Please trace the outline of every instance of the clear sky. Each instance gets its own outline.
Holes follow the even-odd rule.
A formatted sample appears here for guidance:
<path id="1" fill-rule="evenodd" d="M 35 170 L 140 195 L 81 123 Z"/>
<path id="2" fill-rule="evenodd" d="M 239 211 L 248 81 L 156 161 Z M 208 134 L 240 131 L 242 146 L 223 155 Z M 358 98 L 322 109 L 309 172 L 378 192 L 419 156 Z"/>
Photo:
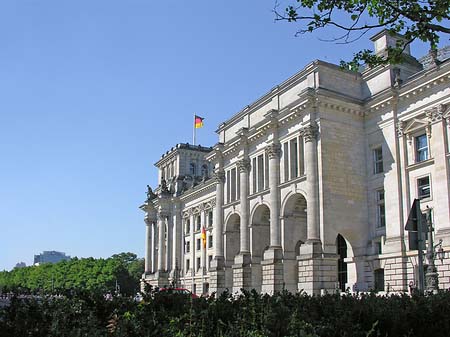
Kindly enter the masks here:
<path id="1" fill-rule="evenodd" d="M 145 228 L 143 213 L 137 208 L 145 200 L 146 184 L 156 185 L 157 172 L 153 165 L 167 149 L 180 142 L 191 142 L 193 113 L 205 117 L 205 127 L 198 132 L 198 143 L 211 146 L 217 142 L 215 131 L 220 122 L 228 118 L 315 59 L 338 63 L 340 59 L 348 59 L 361 48 L 371 48 L 371 42 L 365 39 L 349 46 L 320 42 L 317 37 L 327 38 L 331 35 L 307 35 L 295 38 L 295 24 L 274 22 L 273 0 L 224 1 L 76 0 L 1 0 L 0 5 L 0 270 L 12 268 L 19 260 L 31 265 L 34 255 L 46 250 L 58 250 L 77 257 L 105 257 L 124 251 L 131 251 L 143 257 Z M 426 51 L 426 46 L 412 47 L 413 53 L 422 56 Z"/>

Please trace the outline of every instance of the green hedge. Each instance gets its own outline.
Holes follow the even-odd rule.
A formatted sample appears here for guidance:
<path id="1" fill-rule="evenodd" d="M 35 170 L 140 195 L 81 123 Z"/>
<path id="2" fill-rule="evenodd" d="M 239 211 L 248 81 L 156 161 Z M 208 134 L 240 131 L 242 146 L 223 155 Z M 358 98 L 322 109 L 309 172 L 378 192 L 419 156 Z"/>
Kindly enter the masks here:
<path id="1" fill-rule="evenodd" d="M 69 292 L 60 297 L 28 298 L 13 298 L 9 307 L 0 309 L 0 336 L 30 336 L 43 337 L 84 336 L 88 337 L 111 336 L 143 337 L 148 336 L 200 336 L 204 337 L 219 336 L 240 336 L 251 337 L 276 336 L 450 336 L 450 292 L 442 292 L 436 295 L 424 296 L 393 295 L 381 297 L 374 294 L 355 296 L 349 294 L 314 297 L 303 294 L 292 294 L 285 292 L 271 296 L 258 294 L 253 292 L 232 297 L 228 292 L 217 298 L 204 298 L 192 299 L 188 296 L 178 295 L 165 292 L 150 291 L 142 303 L 137 303 L 130 297 L 116 297 L 112 300 L 106 300 L 102 293 L 94 292 Z"/>

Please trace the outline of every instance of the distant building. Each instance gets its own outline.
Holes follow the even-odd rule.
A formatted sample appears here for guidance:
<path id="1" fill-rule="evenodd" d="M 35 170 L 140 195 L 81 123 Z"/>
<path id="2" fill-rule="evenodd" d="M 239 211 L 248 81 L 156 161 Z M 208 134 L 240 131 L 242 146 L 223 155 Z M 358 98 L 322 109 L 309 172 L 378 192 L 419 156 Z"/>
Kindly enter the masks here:
<path id="1" fill-rule="evenodd" d="M 26 263 L 24 262 L 20 262 L 16 264 L 14 268 L 22 268 L 26 267 Z"/>
<path id="2" fill-rule="evenodd" d="M 39 265 L 43 263 L 56 263 L 65 260 L 70 260 L 70 256 L 67 256 L 64 252 L 52 251 L 44 251 L 44 252 L 38 255 L 34 255 L 34 265 Z"/>

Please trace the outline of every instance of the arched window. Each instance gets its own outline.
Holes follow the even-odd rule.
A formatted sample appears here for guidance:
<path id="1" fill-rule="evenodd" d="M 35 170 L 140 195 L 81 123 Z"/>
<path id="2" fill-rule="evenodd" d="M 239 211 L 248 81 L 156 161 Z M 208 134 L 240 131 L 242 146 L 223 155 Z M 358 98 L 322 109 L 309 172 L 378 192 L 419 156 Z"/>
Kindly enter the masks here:
<path id="1" fill-rule="evenodd" d="M 194 163 L 190 163 L 190 175 L 195 176 L 196 174 L 196 164 Z"/>
<path id="2" fill-rule="evenodd" d="M 208 166 L 209 165 L 205 164 L 202 166 L 201 173 L 202 177 L 208 177 L 209 173 L 208 170 Z"/>

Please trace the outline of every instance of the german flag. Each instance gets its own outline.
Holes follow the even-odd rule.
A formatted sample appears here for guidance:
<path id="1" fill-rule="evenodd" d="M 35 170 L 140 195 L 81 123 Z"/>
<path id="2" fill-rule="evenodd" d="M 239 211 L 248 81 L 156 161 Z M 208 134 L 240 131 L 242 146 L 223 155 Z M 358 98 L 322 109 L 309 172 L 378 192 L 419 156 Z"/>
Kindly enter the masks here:
<path id="1" fill-rule="evenodd" d="M 203 248 L 206 248 L 206 230 L 204 226 L 202 228 L 201 237 L 203 244 Z"/>
<path id="2" fill-rule="evenodd" d="M 200 128 L 204 127 L 203 126 L 203 120 L 205 119 L 199 116 L 195 115 L 194 118 L 194 125 L 195 129 Z"/>

